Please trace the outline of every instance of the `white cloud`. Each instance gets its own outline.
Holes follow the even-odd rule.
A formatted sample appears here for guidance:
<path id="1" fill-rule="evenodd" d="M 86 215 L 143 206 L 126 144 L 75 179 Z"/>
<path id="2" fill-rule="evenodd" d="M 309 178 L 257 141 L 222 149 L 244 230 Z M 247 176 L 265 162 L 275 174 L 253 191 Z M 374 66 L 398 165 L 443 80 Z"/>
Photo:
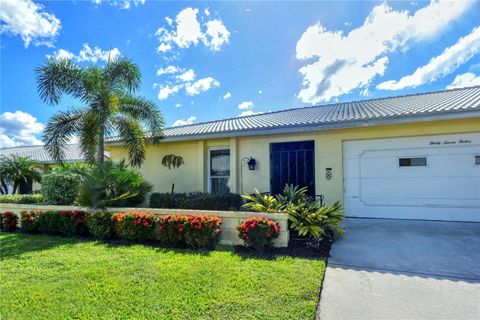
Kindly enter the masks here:
<path id="1" fill-rule="evenodd" d="M 230 98 L 232 95 L 230 92 L 228 92 L 223 96 L 223 100 L 224 98 L 225 100 Z"/>
<path id="2" fill-rule="evenodd" d="M 189 125 L 194 123 L 196 121 L 197 117 L 196 116 L 192 116 L 187 119 L 179 119 L 174 122 L 172 126 L 174 127 L 179 126 Z"/>
<path id="3" fill-rule="evenodd" d="M 258 90 L 258 94 L 262 94 L 264 92 L 262 90 Z"/>
<path id="4" fill-rule="evenodd" d="M 112 6 L 119 7 L 124 8 L 122 9 L 127 9 L 131 8 L 131 5 L 137 6 L 137 5 L 146 3 L 145 2 L 145 0 L 92 0 L 92 3 L 98 5 L 102 3 L 106 3 Z"/>
<path id="5" fill-rule="evenodd" d="M 42 133 L 44 126 L 43 124 L 37 121 L 37 119 L 28 113 L 16 110 L 15 112 L 5 112 L 0 115 L 0 148 L 19 146 L 24 145 L 38 145 L 43 143 L 37 136 Z"/>
<path id="6" fill-rule="evenodd" d="M 463 74 L 457 75 L 452 83 L 446 87 L 446 89 L 463 88 L 465 87 L 480 86 L 480 77 L 473 73 L 469 72 Z"/>
<path id="7" fill-rule="evenodd" d="M 61 27 L 61 22 L 55 15 L 44 11 L 45 7 L 30 0 L 1 0 L 0 20 L 3 22 L 0 26 L 0 33 L 8 33 L 21 37 L 26 48 L 32 43 L 36 46 L 42 45 L 53 46 L 54 39 L 58 34 Z"/>
<path id="8" fill-rule="evenodd" d="M 255 112 L 251 110 L 250 110 L 242 112 L 243 113 L 238 114 L 237 117 L 241 117 L 250 116 L 258 114 L 262 114 L 264 112 Z"/>
<path id="9" fill-rule="evenodd" d="M 240 103 L 238 106 L 239 109 L 244 110 L 249 110 L 254 108 L 254 103 L 251 101 L 247 101 Z"/>
<path id="10" fill-rule="evenodd" d="M 480 27 L 476 27 L 469 35 L 461 38 L 453 45 L 447 48 L 439 55 L 433 58 L 425 65 L 416 69 L 414 73 L 403 77 L 399 81 L 391 80 L 380 83 L 377 87 L 378 89 L 387 90 L 398 90 L 410 87 L 415 87 L 435 81 L 451 73 L 478 53 L 480 52 Z"/>
<path id="11" fill-rule="evenodd" d="M 177 93 L 182 87 L 182 85 L 174 85 L 172 86 L 168 85 L 164 85 L 166 86 L 161 86 L 158 95 L 158 99 L 160 100 L 164 100 L 168 98 L 170 96 Z"/>
<path id="12" fill-rule="evenodd" d="M 175 108 L 180 108 L 182 105 L 179 103 L 178 102 L 175 106 Z"/>
<path id="13" fill-rule="evenodd" d="M 181 70 L 175 66 L 170 65 L 165 68 L 159 68 L 157 71 L 157 76 L 160 76 L 166 74 L 174 74 L 182 71 Z"/>
<path id="14" fill-rule="evenodd" d="M 449 2 L 445 1 L 434 1 L 411 14 L 407 11 L 395 11 L 385 3 L 375 6 L 361 26 L 345 34 L 341 31 L 329 31 L 319 23 L 308 27 L 297 43 L 296 50 L 296 58 L 307 62 L 299 71 L 303 77 L 303 87 L 296 97 L 307 103 L 317 103 L 321 101 L 327 101 L 356 89 L 363 89 L 369 86 L 375 77 L 383 75 L 389 63 L 388 54 L 400 50 L 407 51 L 411 42 L 424 40 L 436 35 L 453 21 L 463 14 L 474 3 L 466 1 Z"/>
<path id="15" fill-rule="evenodd" d="M 191 95 L 191 96 L 200 94 L 202 92 L 207 91 L 213 87 L 218 87 L 220 86 L 220 82 L 211 77 L 207 77 L 198 80 L 194 82 L 185 84 L 185 88 L 187 95 Z"/>
<path id="16" fill-rule="evenodd" d="M 196 75 L 193 69 L 190 69 L 175 77 L 179 80 L 185 82 L 189 82 L 194 80 Z"/>
<path id="17" fill-rule="evenodd" d="M 108 62 L 109 59 L 114 60 L 121 56 L 121 54 L 118 48 L 114 48 L 110 50 L 103 50 L 96 46 L 92 49 L 89 44 L 85 43 L 82 48 L 77 55 L 69 51 L 64 49 L 60 49 L 55 51 L 50 55 L 46 55 L 47 58 L 52 59 L 61 59 L 63 58 L 70 59 L 77 62 L 91 62 L 95 63 L 98 61 Z"/>
<path id="18" fill-rule="evenodd" d="M 168 28 L 160 27 L 155 34 L 158 38 L 160 44 L 157 50 L 163 53 L 167 52 L 173 49 L 175 45 L 180 48 L 188 48 L 192 45 L 196 46 L 200 43 L 202 43 L 211 50 L 216 51 L 220 49 L 223 44 L 228 43 L 230 33 L 221 20 L 217 19 L 208 20 L 209 13 L 204 12 L 205 16 L 201 17 L 201 21 L 209 20 L 202 25 L 197 17 L 199 10 L 195 8 L 188 7 L 178 13 L 174 21 L 170 18 L 166 17 Z"/>

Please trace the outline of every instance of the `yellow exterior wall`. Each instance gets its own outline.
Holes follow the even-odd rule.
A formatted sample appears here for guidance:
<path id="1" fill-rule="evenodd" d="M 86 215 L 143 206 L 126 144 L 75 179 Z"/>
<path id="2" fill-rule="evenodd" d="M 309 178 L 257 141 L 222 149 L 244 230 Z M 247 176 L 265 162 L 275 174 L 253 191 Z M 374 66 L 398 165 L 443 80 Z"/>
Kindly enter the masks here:
<path id="1" fill-rule="evenodd" d="M 315 172 L 316 194 L 324 194 L 328 204 L 338 200 L 343 201 L 343 141 L 350 140 L 372 139 L 458 133 L 480 132 L 480 118 L 466 119 L 436 121 L 380 126 L 370 126 L 347 129 L 340 129 L 302 133 L 245 137 L 199 141 L 177 142 L 165 142 L 156 147 L 149 146 L 144 164 L 141 168 L 141 172 L 145 179 L 154 185 L 154 191 L 165 192 L 170 191 L 171 183 L 175 181 L 175 190 L 179 192 L 190 191 L 207 191 L 208 181 L 208 147 L 230 146 L 231 152 L 231 176 L 230 187 L 232 192 L 252 192 L 254 188 L 258 188 L 262 193 L 270 190 L 270 176 L 269 143 L 281 142 L 313 140 L 315 144 Z M 161 165 L 161 160 L 163 156 L 170 153 L 182 156 L 186 165 L 171 171 Z M 253 156 L 257 161 L 256 171 L 249 171 L 247 166 L 240 166 L 241 158 Z M 116 161 L 127 157 L 123 147 L 110 147 L 111 157 Z M 332 168 L 333 176 L 331 180 L 325 180 L 325 168 Z"/>

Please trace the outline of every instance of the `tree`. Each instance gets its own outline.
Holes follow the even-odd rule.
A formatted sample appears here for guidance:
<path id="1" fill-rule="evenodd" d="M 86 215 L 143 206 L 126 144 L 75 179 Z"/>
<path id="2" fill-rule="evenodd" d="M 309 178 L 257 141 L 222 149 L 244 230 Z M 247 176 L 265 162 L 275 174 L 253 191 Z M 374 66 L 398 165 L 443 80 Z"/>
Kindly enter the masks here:
<path id="1" fill-rule="evenodd" d="M 184 161 L 183 157 L 172 154 L 167 154 L 169 155 L 165 155 L 162 159 L 162 165 L 170 170 L 172 168 L 174 169 L 184 165 Z M 175 185 L 173 182 L 172 185 L 171 192 L 173 195 L 174 191 L 174 187 Z"/>
<path id="2" fill-rule="evenodd" d="M 161 140 L 164 121 L 160 111 L 154 103 L 142 97 L 133 95 L 141 86 L 141 72 L 136 64 L 126 58 L 120 58 L 109 62 L 103 67 L 93 65 L 81 67 L 67 59 L 49 59 L 40 67 L 36 69 L 38 91 L 42 100 L 51 105 L 59 105 L 63 94 L 67 94 L 81 102 L 82 106 L 57 113 L 48 122 L 44 131 L 45 148 L 56 161 L 62 163 L 65 158 L 65 146 L 73 136 L 78 136 L 81 149 L 86 159 L 90 163 L 102 164 L 104 160 L 104 151 L 105 139 L 114 135 L 118 135 L 120 142 L 124 143 L 128 151 L 130 166 L 140 166 L 145 158 L 146 137 L 156 144 Z"/>
<path id="3" fill-rule="evenodd" d="M 12 155 L 8 156 L 10 157 L 0 156 L 0 194 L 8 194 L 8 186 L 13 184 L 12 194 L 19 193 L 21 183 L 28 184 L 41 181 L 41 176 L 35 167 L 39 165 L 27 157 Z"/>

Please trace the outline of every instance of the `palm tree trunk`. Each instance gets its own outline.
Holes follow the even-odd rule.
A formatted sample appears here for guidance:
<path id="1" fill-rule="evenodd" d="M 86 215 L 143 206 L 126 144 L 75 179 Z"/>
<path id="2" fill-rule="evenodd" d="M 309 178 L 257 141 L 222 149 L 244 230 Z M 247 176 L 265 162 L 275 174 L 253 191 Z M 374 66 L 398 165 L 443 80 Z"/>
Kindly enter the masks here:
<path id="1" fill-rule="evenodd" d="M 104 151 L 105 153 L 104 144 L 104 128 L 103 126 L 100 130 L 98 147 L 97 148 L 97 164 L 103 164 L 104 162 Z"/>
<path id="2" fill-rule="evenodd" d="M 18 193 L 16 192 L 19 190 L 17 190 L 19 186 L 19 184 L 16 180 L 13 185 L 13 187 L 12 194 Z"/>

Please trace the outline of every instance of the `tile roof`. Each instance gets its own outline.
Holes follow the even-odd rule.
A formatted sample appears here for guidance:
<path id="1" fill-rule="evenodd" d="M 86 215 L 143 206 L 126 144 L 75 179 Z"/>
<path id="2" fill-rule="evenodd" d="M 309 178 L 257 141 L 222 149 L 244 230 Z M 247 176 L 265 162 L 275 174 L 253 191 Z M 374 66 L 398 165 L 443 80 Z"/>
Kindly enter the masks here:
<path id="1" fill-rule="evenodd" d="M 18 147 L 4 148 L 0 149 L 0 156 L 3 155 L 3 156 L 16 155 L 26 157 L 41 163 L 56 163 L 50 156 L 47 152 L 43 147 L 43 145 L 38 145 L 34 146 L 24 146 Z M 66 146 L 65 155 L 65 162 L 83 162 L 84 160 L 82 153 L 78 144 L 70 144 Z"/>
<path id="2" fill-rule="evenodd" d="M 331 129 L 329 128 L 364 126 L 370 124 L 383 124 L 457 118 L 462 117 L 480 117 L 480 86 L 473 87 L 385 98 L 330 104 L 311 107 L 298 108 L 247 116 L 168 128 L 164 130 L 164 137 L 166 141 L 184 140 L 266 134 L 273 133 L 295 132 Z M 117 136 L 108 139 L 109 143 L 121 142 Z"/>

